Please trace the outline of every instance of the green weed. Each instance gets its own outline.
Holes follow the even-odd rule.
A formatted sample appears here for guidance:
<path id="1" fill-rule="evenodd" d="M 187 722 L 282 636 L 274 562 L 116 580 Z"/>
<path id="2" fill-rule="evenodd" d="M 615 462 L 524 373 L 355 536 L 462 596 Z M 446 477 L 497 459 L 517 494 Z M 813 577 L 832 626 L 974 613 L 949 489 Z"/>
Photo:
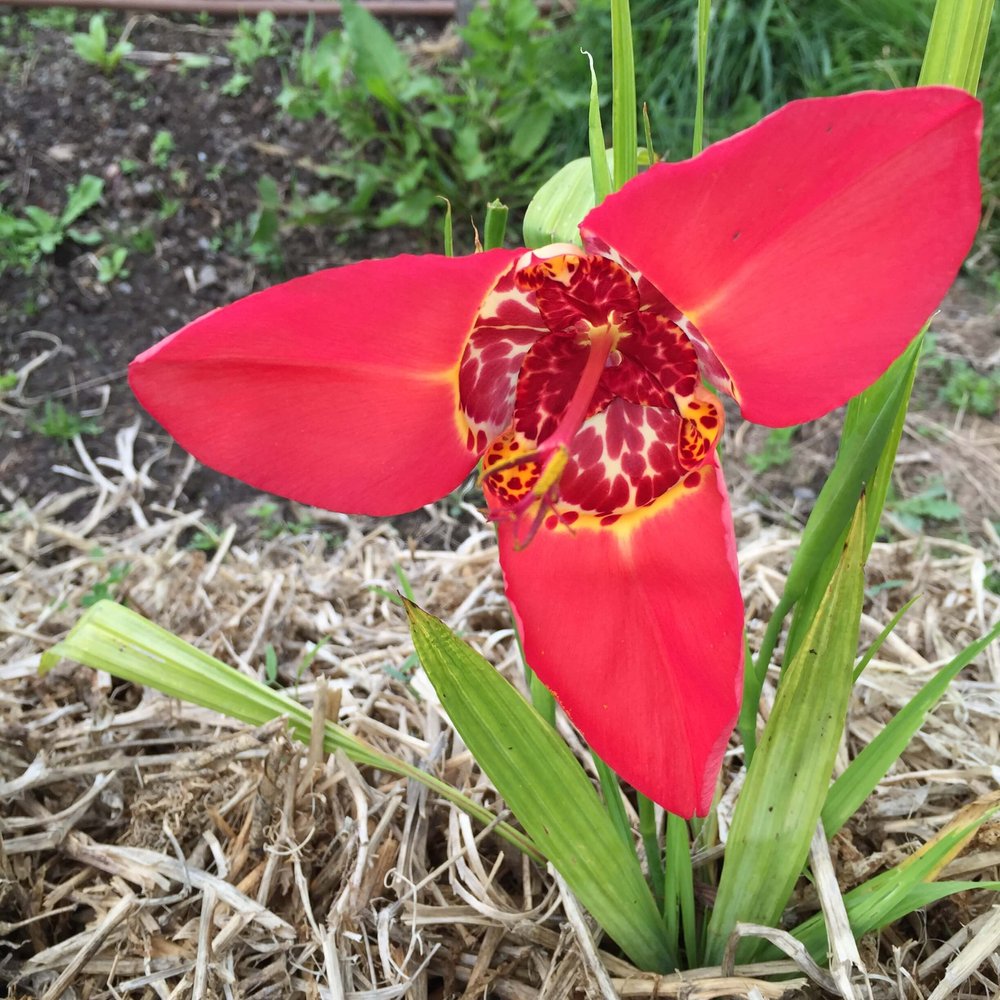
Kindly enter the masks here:
<path id="1" fill-rule="evenodd" d="M 303 516 L 291 521 L 285 519 L 281 505 L 272 501 L 263 501 L 251 509 L 248 513 L 258 521 L 258 534 L 263 540 L 271 540 L 283 535 L 298 536 L 316 531 L 316 523 L 309 517 Z M 327 544 L 332 544 L 334 540 L 331 533 L 322 531 L 318 532 Z"/>
<path id="2" fill-rule="evenodd" d="M 915 533 L 925 532 L 928 522 L 937 522 L 945 524 L 954 524 L 960 521 L 962 514 L 962 508 L 949 498 L 946 488 L 943 483 L 937 482 L 929 485 L 916 495 L 905 499 L 891 496 L 886 503 L 886 509 L 891 512 L 902 526 Z"/>
<path id="3" fill-rule="evenodd" d="M 985 417 L 995 416 L 1000 409 L 1000 370 L 994 370 L 986 374 L 981 374 L 962 358 L 953 362 L 946 382 L 939 392 L 940 398 L 956 409 L 961 410 L 967 409 Z"/>
<path id="4" fill-rule="evenodd" d="M 175 148 L 174 138 L 170 131 L 161 129 L 157 131 L 150 144 L 149 159 L 150 163 L 159 169 L 166 169 L 169 164 L 171 156 Z"/>
<path id="5" fill-rule="evenodd" d="M 223 84 L 220 90 L 223 96 L 234 97 L 240 96 L 253 79 L 250 75 L 237 71 Z"/>
<path id="6" fill-rule="evenodd" d="M 921 358 L 921 370 L 935 375 L 936 379 L 943 382 L 938 390 L 938 398 L 957 410 L 970 410 L 984 417 L 994 416 L 1000 409 L 1000 370 L 995 369 L 984 373 L 977 371 L 966 359 L 942 352 L 938 346 L 938 338 L 933 334 L 928 334 L 924 351 Z"/>
<path id="7" fill-rule="evenodd" d="M 83 231 L 72 225 L 102 199 L 103 191 L 103 180 L 87 173 L 77 184 L 68 187 L 65 206 L 59 215 L 54 215 L 35 205 L 26 206 L 20 216 L 0 206 L 0 275 L 10 268 L 30 273 L 44 256 L 51 255 L 67 238 L 82 244 L 93 244 L 100 240 L 100 234 L 92 231 Z"/>
<path id="8" fill-rule="evenodd" d="M 109 46 L 109 38 L 103 15 L 98 13 L 90 18 L 87 32 L 73 34 L 71 39 L 75 51 L 84 61 L 97 67 L 106 74 L 112 74 L 125 56 L 133 51 L 133 46 L 127 40 L 121 39 Z"/>
<path id="9" fill-rule="evenodd" d="M 265 682 L 268 686 L 275 687 L 279 687 L 278 671 L 279 667 L 276 651 L 272 643 L 268 643 L 265 647 L 264 672 Z"/>
<path id="10" fill-rule="evenodd" d="M 32 422 L 32 429 L 47 437 L 66 442 L 71 440 L 78 435 L 95 435 L 101 433 L 101 427 L 93 420 L 68 411 L 62 403 L 49 400 L 45 402 L 42 419 Z"/>
<path id="11" fill-rule="evenodd" d="M 187 544 L 186 548 L 209 553 L 214 552 L 218 547 L 221 541 L 221 535 L 217 527 L 206 522 L 203 529 L 195 532 L 191 539 Z"/>
<path id="12" fill-rule="evenodd" d="M 237 66 L 251 67 L 261 59 L 274 56 L 279 52 L 275 31 L 276 17 L 271 11 L 262 11 L 255 20 L 241 19 L 235 27 L 233 36 L 227 43 L 226 47 Z"/>
<path id="13" fill-rule="evenodd" d="M 755 473 L 762 473 L 772 468 L 780 467 L 790 463 L 792 456 L 791 440 L 798 427 L 787 427 L 777 428 L 770 430 L 762 448 L 758 451 L 746 455 L 746 463 Z"/>
<path id="14" fill-rule="evenodd" d="M 102 600 L 119 600 L 118 591 L 120 585 L 124 580 L 130 569 L 130 563 L 116 563 L 111 566 L 106 577 L 102 580 L 95 583 L 83 597 L 80 602 L 82 607 L 87 608 Z"/>
<path id="15" fill-rule="evenodd" d="M 117 247 L 97 257 L 97 281 L 103 285 L 108 285 L 115 279 L 128 277 L 129 271 L 125 268 L 128 252 L 126 247 Z"/>

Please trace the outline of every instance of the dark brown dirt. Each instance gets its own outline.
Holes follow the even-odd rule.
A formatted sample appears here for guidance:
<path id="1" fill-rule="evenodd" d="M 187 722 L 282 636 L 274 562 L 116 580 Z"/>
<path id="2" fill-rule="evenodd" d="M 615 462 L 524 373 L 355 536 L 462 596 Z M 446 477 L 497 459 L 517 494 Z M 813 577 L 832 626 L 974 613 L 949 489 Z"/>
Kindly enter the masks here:
<path id="1" fill-rule="evenodd" d="M 223 59 L 232 21 L 211 29 L 150 16 L 133 20 L 128 37 L 137 50 L 174 58 L 150 66 L 144 79 L 121 67 L 109 76 L 78 58 L 68 46 L 68 31 L 29 28 L 27 15 L 14 12 L 0 22 L 2 56 L 0 154 L 4 207 L 18 213 L 31 204 L 57 215 L 64 203 L 66 187 L 88 172 L 104 179 L 104 200 L 79 221 L 79 228 L 101 232 L 99 245 L 87 248 L 68 239 L 30 275 L 8 272 L 0 277 L 0 371 L 14 371 L 55 346 L 59 353 L 33 371 L 16 402 L 21 412 L 0 414 L 0 479 L 8 496 L 30 500 L 67 487 L 67 477 L 52 468 L 71 459 L 70 446 L 36 431 L 46 400 L 59 401 L 73 414 L 90 413 L 103 432 L 94 442 L 95 454 L 110 454 L 115 432 L 141 416 L 143 436 L 156 433 L 129 393 L 124 374 L 129 360 L 168 332 L 212 308 L 292 275 L 361 258 L 429 248 L 411 235 L 312 228 L 283 234 L 277 266 L 255 267 L 247 248 L 250 219 L 258 204 L 257 181 L 265 174 L 306 194 L 319 190 L 319 181 L 294 165 L 302 156 L 319 157 L 336 136 L 330 130 L 295 121 L 277 111 L 274 99 L 281 82 L 273 60 L 262 60 L 253 67 L 254 81 L 239 97 L 224 97 L 219 90 L 233 72 L 229 64 L 184 72 L 184 52 Z M 246 487 L 206 470 L 199 470 L 185 483 L 185 498 L 217 511 L 252 494 Z M 98 283 L 93 251 L 128 245 L 127 274 L 104 286 Z M 174 139 L 170 154 L 157 160 L 153 140 L 163 130 Z M 111 37 L 119 37 L 125 18 L 109 18 Z M 301 33 L 301 24 L 282 24 L 285 31 Z"/>

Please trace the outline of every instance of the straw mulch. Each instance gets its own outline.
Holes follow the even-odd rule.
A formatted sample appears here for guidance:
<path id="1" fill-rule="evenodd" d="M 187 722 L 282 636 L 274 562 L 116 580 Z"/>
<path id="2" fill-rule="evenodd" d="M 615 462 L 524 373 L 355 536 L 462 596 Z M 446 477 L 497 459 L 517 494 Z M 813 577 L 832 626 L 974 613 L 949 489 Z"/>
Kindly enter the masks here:
<path id="1" fill-rule="evenodd" d="M 377 745 L 432 770 L 509 817 L 448 722 L 412 654 L 403 614 L 388 598 L 405 572 L 421 605 L 440 616 L 517 682 L 520 669 L 490 528 L 473 507 L 436 506 L 407 528 L 310 510 L 311 526 L 271 538 L 231 524 L 214 553 L 190 547 L 204 514 L 148 500 L 158 469 L 150 442 L 132 430 L 119 433 L 116 455 L 92 456 L 79 438 L 66 461 L 67 491 L 30 506 L 7 494 L 0 532 L 0 977 L 10 997 L 389 998 L 478 997 L 529 1000 L 590 996 L 711 998 L 822 995 L 837 988 L 830 978 L 788 961 L 783 981 L 764 981 L 758 968 L 650 977 L 619 958 L 557 879 L 421 787 L 290 742 L 280 720 L 258 731 L 68 662 L 39 679 L 39 654 L 66 633 L 87 598 L 109 593 L 242 671 L 273 679 Z M 857 685 L 841 767 L 942 663 L 1000 618 L 1000 599 L 986 584 L 1000 541 L 988 519 L 970 526 L 976 543 L 903 534 L 873 551 L 862 641 L 870 642 L 895 610 L 915 592 L 923 595 Z M 872 799 L 831 847 L 840 888 L 845 890 L 904 857 L 971 801 L 996 790 L 1000 762 L 1000 649 L 993 648 L 959 678 Z M 903 920 L 860 946 L 873 997 L 993 997 L 1000 981 L 1000 917 L 992 894 L 967 893 Z M 739 470 L 739 441 L 729 441 L 737 469 L 730 475 L 752 637 L 757 638 L 779 592 L 797 539 L 778 513 L 752 499 L 753 477 Z M 1000 823 L 991 822 L 950 869 L 951 877 L 996 879 L 1000 870 Z M 949 430 L 977 459 L 967 467 L 980 484 L 1000 469 L 998 433 L 984 424 Z M 741 761 L 735 748 L 725 772 L 721 819 L 730 816 Z M 816 907 L 808 888 L 796 905 L 800 916 Z M 962 461 L 962 448 L 950 442 L 948 461 Z"/>

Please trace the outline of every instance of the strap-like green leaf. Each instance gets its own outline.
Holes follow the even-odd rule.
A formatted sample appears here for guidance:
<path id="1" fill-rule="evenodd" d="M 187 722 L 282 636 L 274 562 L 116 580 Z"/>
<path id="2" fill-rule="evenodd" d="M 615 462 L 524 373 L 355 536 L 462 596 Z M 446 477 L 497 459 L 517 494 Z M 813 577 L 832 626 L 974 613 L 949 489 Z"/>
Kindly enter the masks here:
<path id="1" fill-rule="evenodd" d="M 938 701 L 956 675 L 1000 635 L 1000 623 L 985 636 L 968 646 L 928 681 L 905 707 L 901 709 L 874 739 L 863 749 L 831 787 L 821 815 L 827 835 L 832 837 L 865 800 L 892 765 L 900 756 L 914 734 L 921 726 L 928 712 Z"/>
<path id="2" fill-rule="evenodd" d="M 637 965 L 650 971 L 674 968 L 661 921 L 632 846 L 622 840 L 583 769 L 557 733 L 484 658 L 455 636 L 442 622 L 407 601 L 412 638 L 421 661 L 457 731 L 540 850 L 548 858 L 590 913 Z"/>
<path id="3" fill-rule="evenodd" d="M 594 196 L 594 205 L 600 204 L 612 190 L 612 179 L 609 167 L 610 162 L 605 143 L 600 108 L 598 81 L 592 55 L 586 53 L 589 64 L 591 83 L 588 123 L 588 137 Z"/>
<path id="4" fill-rule="evenodd" d="M 995 5 L 993 0 L 937 0 L 919 79 L 920 85 L 945 84 L 963 88 L 974 95 L 977 90 L 992 13 Z"/>
<path id="5" fill-rule="evenodd" d="M 63 640 L 42 655 L 41 672 L 51 669 L 63 657 L 141 685 L 152 687 L 172 697 L 216 711 L 256 726 L 283 715 L 288 717 L 290 732 L 304 743 L 309 741 L 312 715 L 304 706 L 207 654 L 127 608 L 103 599 L 88 609 Z M 354 761 L 417 780 L 485 824 L 495 823 L 495 815 L 442 780 L 405 761 L 378 750 L 336 724 L 327 721 L 323 746 L 329 753 L 339 749 Z M 502 822 L 496 831 L 521 850 L 540 860 L 542 856 L 522 832 Z"/>
<path id="6" fill-rule="evenodd" d="M 845 894 L 844 899 L 852 931 L 856 937 L 882 928 L 919 908 L 955 892 L 974 888 L 996 890 L 997 882 L 956 882 L 934 883 L 934 879 L 970 839 L 981 825 L 996 814 L 997 808 L 986 803 L 975 803 L 966 810 L 975 817 L 969 822 L 956 821 L 944 829 L 931 841 L 893 868 L 881 873 Z M 800 925 L 791 933 L 806 946 L 815 959 L 822 962 L 827 956 L 827 933 L 822 914 L 818 913 Z M 765 948 L 761 958 L 770 957 Z"/>
<path id="7" fill-rule="evenodd" d="M 842 441 L 837 461 L 822 489 L 805 528 L 780 600 L 769 621 L 754 667 L 747 674 L 741 730 L 750 758 L 754 751 L 752 726 L 765 674 L 782 627 L 784 618 L 794 605 L 795 611 L 786 642 L 786 661 L 793 657 L 806 630 L 810 628 L 838 561 L 841 545 L 857 499 L 880 467 L 891 467 L 919 353 L 919 342 L 915 340 L 870 392 L 863 404 L 867 419 L 857 425 L 855 431 Z M 867 508 L 863 555 L 868 552 L 871 509 Z"/>
<path id="8" fill-rule="evenodd" d="M 638 173 L 637 145 L 638 141 L 635 70 L 631 20 L 629 0 L 611 0 L 612 36 L 612 143 L 614 150 L 613 182 L 615 190 L 620 188 Z"/>
<path id="9" fill-rule="evenodd" d="M 706 961 L 720 962 L 727 940 L 738 921 L 776 926 L 805 862 L 811 839 L 828 790 L 834 758 L 841 738 L 850 693 L 863 596 L 862 550 L 865 516 L 864 498 L 857 508 L 837 569 L 803 642 L 783 672 L 775 703 L 736 805 L 714 912 L 709 923 Z M 737 960 L 748 959 L 756 945 L 747 941 Z"/>
<path id="10" fill-rule="evenodd" d="M 702 151 L 704 143 L 705 90 L 708 50 L 708 41 L 711 13 L 711 0 L 699 0 L 697 22 L 697 79 L 696 102 L 692 148 L 692 155 L 697 155 Z"/>

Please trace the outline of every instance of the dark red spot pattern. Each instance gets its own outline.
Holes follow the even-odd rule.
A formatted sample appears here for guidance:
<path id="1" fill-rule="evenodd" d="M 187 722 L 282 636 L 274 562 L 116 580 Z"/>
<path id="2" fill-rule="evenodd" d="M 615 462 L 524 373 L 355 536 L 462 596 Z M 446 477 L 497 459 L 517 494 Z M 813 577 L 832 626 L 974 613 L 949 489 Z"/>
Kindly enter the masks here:
<path id="1" fill-rule="evenodd" d="M 582 513 L 595 516 L 608 527 L 624 513 L 650 505 L 680 483 L 691 489 L 700 481 L 697 469 L 711 459 L 722 425 L 721 405 L 701 384 L 697 351 L 676 320 L 681 318 L 658 292 L 623 266 L 602 256 L 561 255 L 541 260 L 534 255 L 502 278 L 476 325 L 459 374 L 463 406 L 470 421 L 481 421 L 475 444 L 487 433 L 490 442 L 484 458 L 483 486 L 507 509 L 537 494 L 550 509 L 541 523 L 546 528 L 573 524 Z M 535 452 L 554 433 L 574 396 L 592 350 L 591 335 L 607 338 L 610 329 L 615 339 L 583 420 L 569 443 L 568 461 L 556 477 Z"/>

